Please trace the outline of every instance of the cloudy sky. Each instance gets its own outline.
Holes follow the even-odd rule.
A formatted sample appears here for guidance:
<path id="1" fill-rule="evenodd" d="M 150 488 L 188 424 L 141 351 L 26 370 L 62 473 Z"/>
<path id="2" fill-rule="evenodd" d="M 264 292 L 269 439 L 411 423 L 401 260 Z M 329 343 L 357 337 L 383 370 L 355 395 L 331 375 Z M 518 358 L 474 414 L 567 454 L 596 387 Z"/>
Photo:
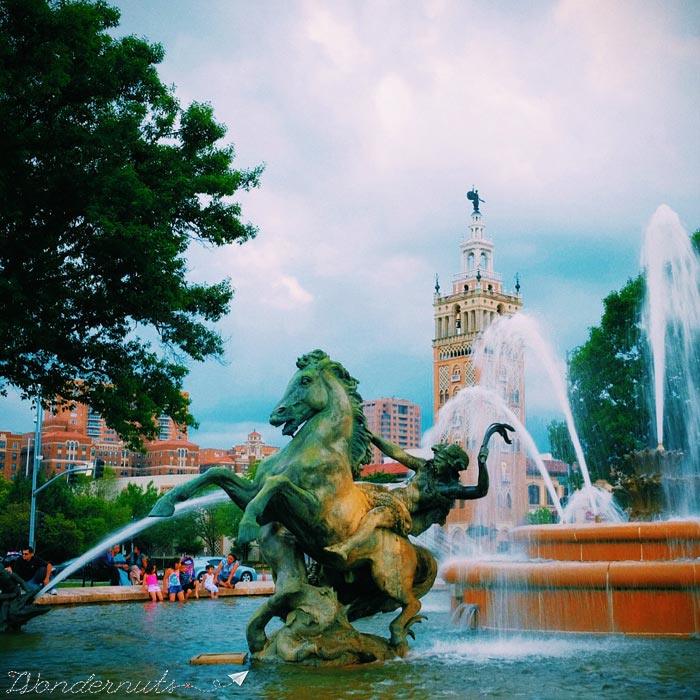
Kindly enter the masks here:
<path id="1" fill-rule="evenodd" d="M 459 268 L 459 244 L 467 230 L 471 205 L 464 195 L 474 185 L 479 189 L 487 235 L 496 242 L 495 266 L 510 289 L 519 273 L 525 310 L 538 318 L 560 357 L 586 340 L 589 327 L 599 322 L 603 297 L 638 273 L 642 231 L 662 202 L 676 211 L 688 230 L 700 228 L 700 4 L 696 0 L 426 1 L 359 1 L 112 0 L 122 11 L 121 31 L 163 43 L 167 56 L 159 71 L 183 102 L 211 101 L 217 118 L 228 126 L 227 140 L 236 144 L 238 168 L 266 163 L 261 188 L 241 198 L 245 217 L 260 228 L 257 240 L 218 251 L 193 250 L 190 257 L 192 278 L 213 281 L 230 276 L 237 291 L 229 315 L 219 328 L 227 341 L 226 362 L 193 366 L 187 384 L 201 428 L 191 435 L 202 446 L 230 447 L 256 427 L 270 444 L 281 444 L 280 433 L 267 425 L 267 416 L 283 391 L 299 354 L 320 346 L 348 367 L 365 398 L 395 395 L 421 404 L 426 430 L 431 424 L 433 293 L 436 272 L 444 291 Z M 12 397 L 0 402 L 0 429 L 31 430 L 30 408 Z M 554 412 L 540 386 L 528 388 L 528 413 L 536 436 Z"/>

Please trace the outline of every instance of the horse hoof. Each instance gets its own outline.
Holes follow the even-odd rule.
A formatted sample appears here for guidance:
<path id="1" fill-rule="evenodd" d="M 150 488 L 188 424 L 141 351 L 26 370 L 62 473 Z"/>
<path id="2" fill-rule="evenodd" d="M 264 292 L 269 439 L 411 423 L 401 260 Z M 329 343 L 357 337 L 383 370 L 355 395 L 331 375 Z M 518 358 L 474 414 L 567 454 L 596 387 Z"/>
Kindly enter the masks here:
<path id="1" fill-rule="evenodd" d="M 150 513 L 149 512 L 149 517 L 169 517 L 173 515 L 175 510 L 174 504 L 170 503 L 171 502 L 161 499 L 155 503 Z"/>

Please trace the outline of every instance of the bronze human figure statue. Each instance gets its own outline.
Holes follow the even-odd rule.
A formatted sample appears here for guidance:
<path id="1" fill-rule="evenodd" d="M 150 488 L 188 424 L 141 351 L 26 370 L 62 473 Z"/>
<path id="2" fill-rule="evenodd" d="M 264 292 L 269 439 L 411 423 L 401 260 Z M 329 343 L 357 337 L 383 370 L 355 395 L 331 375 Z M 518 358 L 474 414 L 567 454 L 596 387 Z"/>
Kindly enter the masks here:
<path id="1" fill-rule="evenodd" d="M 291 661 L 312 665 L 345 665 L 404 655 L 408 649 L 407 637 L 413 636 L 412 626 L 421 620 L 419 599 L 431 588 L 437 573 L 437 562 L 428 550 L 408 539 L 408 534 L 421 532 L 434 522 L 443 522 L 454 498 L 478 498 L 488 491 L 488 476 L 485 465 L 488 439 L 496 431 L 509 442 L 506 425 L 496 423 L 488 430 L 479 457 L 479 481 L 476 487 L 462 486 L 458 473 L 468 466 L 468 456 L 457 446 L 436 446 L 433 460 L 420 460 L 368 431 L 355 378 L 324 352 L 317 349 L 301 357 L 284 395 L 272 413 L 269 421 L 294 438 L 283 449 L 261 462 L 252 481 L 244 479 L 227 469 L 218 467 L 168 492 L 156 504 L 150 515 L 171 516 L 176 502 L 185 500 L 212 483 L 221 487 L 244 512 L 237 539 L 240 545 L 257 538 L 266 561 L 271 566 L 276 585 L 275 593 L 259 608 L 248 623 L 247 638 L 253 657 L 270 661 Z M 354 482 L 369 459 L 371 442 L 417 472 L 405 487 L 388 490 L 380 486 Z M 390 639 L 359 633 L 350 623 L 357 618 L 401 609 L 389 625 Z M 274 616 L 283 619 L 286 625 L 269 639 L 264 628 Z M 307 571 L 306 557 L 316 562 L 312 571 Z"/>

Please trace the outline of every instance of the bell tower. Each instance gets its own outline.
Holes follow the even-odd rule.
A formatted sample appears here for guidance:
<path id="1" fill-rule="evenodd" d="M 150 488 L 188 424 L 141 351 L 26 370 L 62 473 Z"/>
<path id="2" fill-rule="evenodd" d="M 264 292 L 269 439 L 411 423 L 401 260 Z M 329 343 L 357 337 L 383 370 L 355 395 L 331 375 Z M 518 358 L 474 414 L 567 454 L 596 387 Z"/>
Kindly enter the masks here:
<path id="1" fill-rule="evenodd" d="M 468 231 L 460 244 L 460 271 L 453 276 L 449 290 L 441 290 L 437 276 L 434 295 L 433 386 L 433 406 L 435 423 L 439 409 L 461 390 L 479 383 L 479 377 L 472 361 L 475 340 L 498 316 L 512 316 L 521 310 L 522 304 L 519 282 L 516 275 L 514 290 L 509 291 L 504 288 L 501 274 L 494 269 L 494 242 L 487 237 L 482 213 L 478 205 L 484 202 L 474 188 L 466 195 L 473 205 L 468 226 Z M 484 502 L 494 500 L 493 514 L 485 525 L 501 532 L 523 522 L 527 509 L 524 480 L 525 474 L 525 453 L 517 437 L 513 446 L 507 447 L 494 441 L 493 449 L 498 451 L 490 462 L 498 465 L 498 474 L 492 474 L 490 491 Z M 457 504 L 448 517 L 447 523 L 450 539 L 457 541 L 457 537 L 468 537 L 468 526 L 474 523 L 474 500 Z M 500 387 L 500 392 L 517 415 L 524 421 L 524 390 L 522 358 L 515 360 L 519 366 L 513 374 L 516 386 Z M 471 462 L 475 465 L 475 454 Z M 472 446 L 461 445 L 466 449 Z"/>
<path id="2" fill-rule="evenodd" d="M 494 271 L 494 243 L 486 237 L 485 227 L 479 205 L 483 201 L 476 190 L 471 190 L 467 196 L 473 202 L 468 235 L 460 244 L 461 271 L 453 276 L 451 287 L 447 293 L 442 293 L 437 277 L 433 303 L 434 309 L 435 333 L 433 342 L 434 388 L 433 405 L 435 419 L 441 406 L 463 387 L 475 385 L 477 379 L 471 360 L 474 339 L 498 316 L 516 314 L 522 307 L 519 282 L 516 277 L 515 291 L 504 291 L 501 274 Z"/>

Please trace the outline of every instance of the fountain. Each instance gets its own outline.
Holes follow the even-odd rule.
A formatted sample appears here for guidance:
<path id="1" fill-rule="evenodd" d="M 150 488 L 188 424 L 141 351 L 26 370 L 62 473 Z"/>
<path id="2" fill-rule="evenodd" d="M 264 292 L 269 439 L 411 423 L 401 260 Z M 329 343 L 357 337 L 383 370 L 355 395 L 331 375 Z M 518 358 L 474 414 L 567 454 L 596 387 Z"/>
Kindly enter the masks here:
<path id="1" fill-rule="evenodd" d="M 643 323 L 651 351 L 656 439 L 659 451 L 667 449 L 683 452 L 683 459 L 672 456 L 668 465 L 662 457 L 659 466 L 666 498 L 666 510 L 671 516 L 684 517 L 697 515 L 700 510 L 700 403 L 698 399 L 698 378 L 700 371 L 700 261 L 689 237 L 676 214 L 665 204 L 657 209 L 646 231 L 641 260 L 646 279 L 646 296 L 643 312 Z"/>
<path id="2" fill-rule="evenodd" d="M 684 515 L 686 520 L 643 522 L 613 522 L 521 527 L 514 530 L 510 538 L 520 560 L 506 561 L 454 559 L 443 565 L 442 576 L 454 585 L 454 606 L 477 606 L 477 627 L 488 629 L 566 631 L 685 637 L 700 635 L 700 521 L 687 518 L 698 513 L 698 477 L 700 433 L 700 404 L 696 387 L 700 357 L 700 263 L 677 216 L 664 205 L 655 212 L 646 231 L 642 260 L 647 276 L 647 294 L 644 324 L 652 350 L 658 448 L 630 457 L 644 461 L 651 473 L 661 472 L 670 516 Z M 652 512 L 648 504 L 654 485 L 653 477 L 620 486 Z M 564 411 L 585 477 L 587 473 L 569 411 Z M 487 361 L 502 342 L 484 339 Z M 591 499 L 590 479 L 573 500 Z M 673 396 L 674 414 L 663 396 L 670 391 Z M 602 494 L 594 502 L 596 514 L 602 506 Z M 664 433 L 666 442 L 679 449 L 663 450 Z M 616 519 L 610 512 L 596 520 Z M 556 390 L 557 397 L 567 397 L 564 391 Z M 663 430 L 673 426 L 675 435 Z"/>
<path id="3" fill-rule="evenodd" d="M 615 523 L 519 528 L 512 540 L 529 555 L 528 562 L 446 562 L 442 574 L 455 585 L 452 607 L 437 590 L 424 594 L 422 611 L 430 616 L 411 650 L 390 657 L 382 664 L 364 664 L 341 670 L 322 667 L 310 673 L 297 665 L 247 665 L 246 697 L 263 700 L 312 694 L 321 697 L 385 698 L 414 697 L 417 689 L 431 699 L 496 696 L 514 697 L 536 683 L 538 696 L 562 695 L 562 678 L 577 677 L 564 691 L 566 698 L 603 698 L 665 696 L 691 697 L 700 685 L 697 650 L 672 639 L 591 638 L 587 635 L 565 638 L 513 635 L 506 638 L 488 633 L 489 629 L 596 632 L 662 636 L 699 635 L 700 522 Z M 239 691 L 230 675 L 213 666 L 190 669 L 187 662 L 212 638 L 225 649 L 241 649 L 250 639 L 239 620 L 257 616 L 252 599 L 226 599 L 193 605 L 141 603 L 136 615 L 115 603 L 94 608 L 74 607 L 36 619 L 24 634 L 4 637 L 0 691 L 9 694 L 81 694 L 106 697 L 121 692 L 189 697 L 221 696 L 224 688 Z M 491 402 L 498 415 L 524 430 L 493 396 L 486 398 L 480 389 L 464 391 L 462 410 L 473 415 L 469 401 Z M 378 637 L 387 626 L 386 613 L 358 620 L 362 634 Z M 122 530 L 80 558 L 86 560 L 127 535 Z M 452 429 L 463 420 L 457 411 L 447 421 Z M 271 638 L 287 626 L 273 619 Z M 155 520 L 149 517 L 134 525 L 133 534 Z M 192 500 L 176 504 L 175 510 L 197 505 Z M 483 631 L 477 636 L 468 633 L 473 627 Z M 207 498 L 227 498 L 221 493 Z"/>

